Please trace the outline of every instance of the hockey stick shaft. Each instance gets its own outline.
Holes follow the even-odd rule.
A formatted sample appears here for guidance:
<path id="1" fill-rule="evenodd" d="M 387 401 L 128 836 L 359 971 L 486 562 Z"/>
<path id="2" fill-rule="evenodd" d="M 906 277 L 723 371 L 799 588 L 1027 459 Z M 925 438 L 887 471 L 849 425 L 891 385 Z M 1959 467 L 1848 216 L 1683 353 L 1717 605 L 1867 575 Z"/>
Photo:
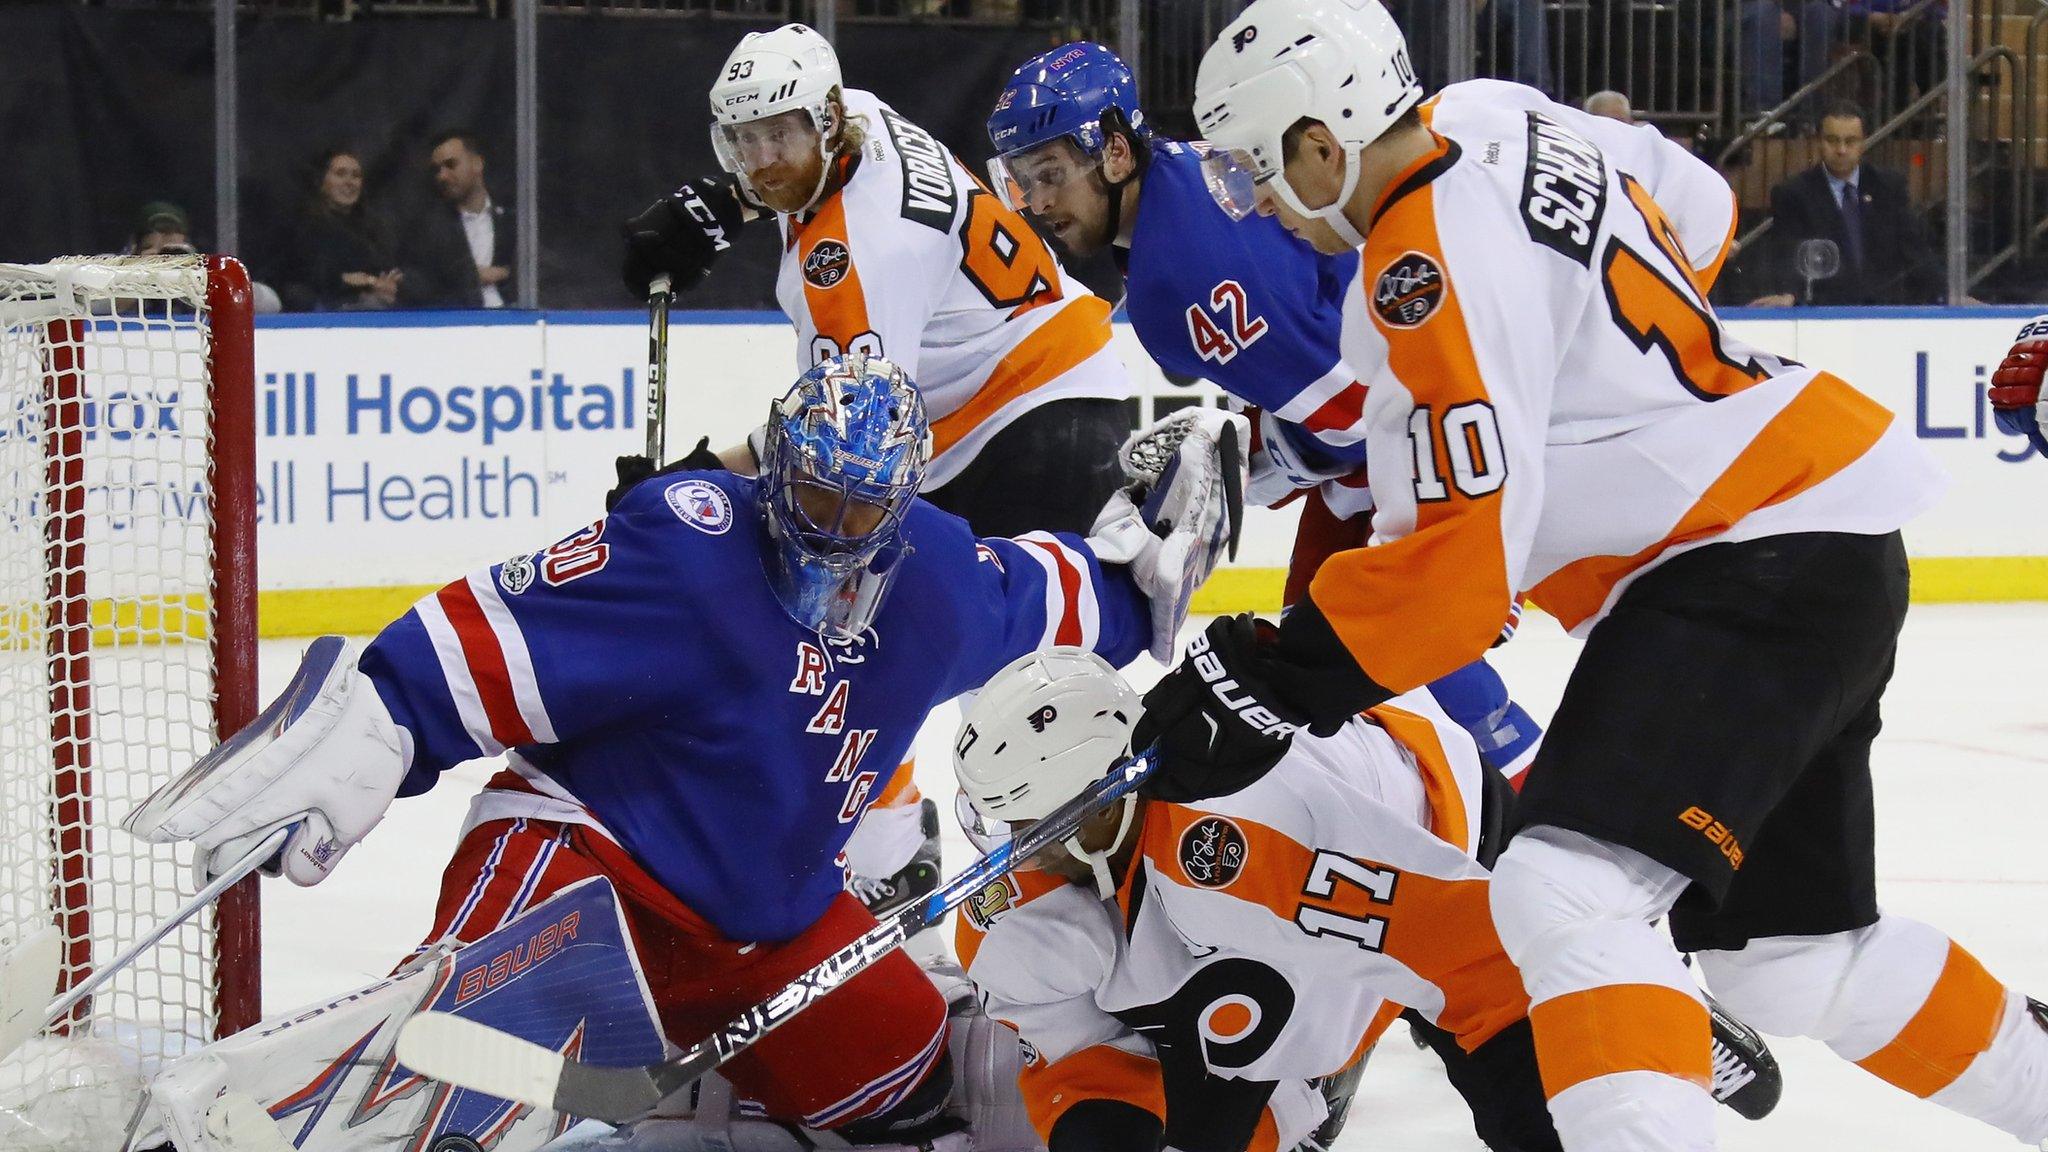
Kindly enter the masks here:
<path id="1" fill-rule="evenodd" d="M 409 1021 L 400 1036 L 398 1055 L 405 1067 L 429 1077 L 557 1112 L 619 1124 L 647 1114 L 658 1102 L 726 1063 L 946 915 L 949 911 L 1049 846 L 1069 837 L 1087 820 L 1134 791 L 1153 770 L 1157 755 L 1150 749 L 1117 763 L 1108 775 L 951 879 L 928 897 L 897 912 L 673 1060 L 631 1069 L 588 1066 L 466 1019 L 426 1012 Z"/>
<path id="2" fill-rule="evenodd" d="M 184 923 L 212 904 L 228 889 L 258 869 L 280 850 L 297 825 L 289 825 L 275 831 L 227 871 L 206 885 L 192 898 L 119 955 L 49 1005 L 43 1016 L 44 1026 L 55 1024 L 144 953 Z"/>
<path id="3" fill-rule="evenodd" d="M 670 307 L 672 296 L 670 277 L 666 274 L 656 275 L 649 286 L 649 340 L 646 407 L 646 455 L 658 470 L 664 462 L 665 450 L 665 413 Z"/>

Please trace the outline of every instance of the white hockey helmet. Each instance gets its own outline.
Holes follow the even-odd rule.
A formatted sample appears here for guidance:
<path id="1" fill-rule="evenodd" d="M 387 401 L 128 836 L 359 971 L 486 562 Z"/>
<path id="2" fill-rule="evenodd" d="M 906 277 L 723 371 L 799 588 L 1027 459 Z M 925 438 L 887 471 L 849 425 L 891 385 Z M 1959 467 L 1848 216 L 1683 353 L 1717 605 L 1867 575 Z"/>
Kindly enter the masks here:
<path id="1" fill-rule="evenodd" d="M 833 141 L 840 114 L 831 98 L 842 86 L 842 71 L 832 46 L 817 30 L 793 22 L 767 32 L 749 32 L 727 58 L 708 94 L 714 118 L 711 134 L 715 153 L 724 169 L 735 176 L 748 199 L 763 207 L 747 176 L 738 141 L 742 126 L 791 112 L 806 112 L 816 133 L 824 169 L 810 202 L 814 204 L 829 176 Z"/>
<path id="2" fill-rule="evenodd" d="M 1013 822 L 1040 820 L 1102 778 L 1126 752 L 1141 700 L 1113 667 L 1095 653 L 1077 647 L 1057 647 L 1023 656 L 996 673 L 968 708 L 955 743 L 954 767 L 968 811 L 960 815 L 977 823 L 968 830 L 982 840 Z M 1135 816 L 1136 804 L 1127 797 L 1115 840 L 1103 851 L 1090 853 L 1080 846 L 1078 834 L 1063 842 L 1073 857 L 1090 862 L 1100 894 L 1107 899 L 1116 889 L 1107 860 L 1121 845 Z"/>
<path id="3" fill-rule="evenodd" d="M 1401 32 L 1379 0 L 1256 0 L 1221 32 L 1199 63 L 1194 109 L 1202 137 L 1262 183 L 1277 180 L 1275 191 L 1294 213 L 1326 221 L 1348 244 L 1361 245 L 1365 239 L 1342 214 L 1357 185 L 1361 150 L 1384 134 L 1423 97 Z M 1284 177 L 1282 138 L 1287 129 L 1304 117 L 1321 121 L 1345 149 L 1346 173 L 1341 191 L 1330 205 L 1313 209 L 1303 203 Z"/>

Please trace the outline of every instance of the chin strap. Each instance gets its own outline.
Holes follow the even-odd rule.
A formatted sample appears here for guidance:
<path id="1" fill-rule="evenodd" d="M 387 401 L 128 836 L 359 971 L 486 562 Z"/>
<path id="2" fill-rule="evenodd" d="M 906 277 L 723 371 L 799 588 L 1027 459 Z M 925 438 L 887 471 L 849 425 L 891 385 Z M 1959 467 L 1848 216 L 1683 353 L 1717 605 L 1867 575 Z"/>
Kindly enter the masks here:
<path id="1" fill-rule="evenodd" d="M 1113 182 L 1103 175 L 1098 165 L 1097 174 L 1107 192 L 1109 209 L 1106 220 L 1104 234 L 1099 239 L 1098 247 L 1106 247 L 1115 243 L 1120 227 L 1124 191 L 1131 182 L 1142 177 L 1150 165 L 1151 147 L 1131 129 L 1118 109 L 1112 108 L 1104 113 L 1101 124 L 1105 136 L 1118 135 L 1124 138 L 1131 149 L 1134 160 L 1133 172 L 1122 180 Z"/>
<path id="2" fill-rule="evenodd" d="M 1346 146 L 1344 153 L 1346 164 L 1346 173 L 1338 194 L 1330 204 L 1320 208 L 1311 208 L 1305 204 L 1283 174 L 1277 177 L 1278 192 L 1291 210 L 1302 216 L 1323 220 L 1348 245 L 1359 247 L 1364 245 L 1366 239 L 1344 214 L 1344 206 L 1349 202 L 1357 188 L 1361 167 L 1362 146 Z"/>
<path id="3" fill-rule="evenodd" d="M 1114 898 L 1117 886 L 1110 864 L 1110 858 L 1121 849 L 1133 823 L 1137 808 L 1135 800 L 1128 797 L 1122 800 L 1123 810 L 1116 834 L 1111 843 L 1100 852 L 1088 852 L 1081 845 L 1079 831 L 1061 843 L 1074 858 L 1087 861 L 1092 870 L 1098 895 L 1105 900 Z"/>

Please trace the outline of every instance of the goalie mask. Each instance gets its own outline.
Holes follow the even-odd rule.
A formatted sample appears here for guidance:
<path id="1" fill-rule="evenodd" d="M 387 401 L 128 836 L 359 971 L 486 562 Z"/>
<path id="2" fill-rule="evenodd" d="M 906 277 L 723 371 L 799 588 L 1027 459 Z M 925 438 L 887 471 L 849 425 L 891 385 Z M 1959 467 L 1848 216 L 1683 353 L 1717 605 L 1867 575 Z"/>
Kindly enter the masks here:
<path id="1" fill-rule="evenodd" d="M 857 353 L 825 360 L 805 374 L 771 408 L 764 435 L 760 477 L 762 506 L 771 543 L 767 572 L 776 597 L 793 620 L 828 637 L 856 638 L 873 623 L 905 549 L 901 536 L 902 522 L 919 488 L 929 452 L 929 433 L 922 398 L 902 370 L 887 360 Z"/>
<path id="2" fill-rule="evenodd" d="M 983 852 L 1009 836 L 1012 824 L 1042 819 L 1101 779 L 1128 751 L 1130 732 L 1141 710 L 1139 697 L 1104 658 L 1079 647 L 1056 647 L 1014 660 L 991 679 L 968 709 L 955 743 L 954 767 L 961 789 L 962 825 Z M 1082 846 L 1080 830 L 1062 842 L 1065 850 L 1092 869 L 1099 896 L 1112 898 L 1117 884 L 1108 863 L 1128 835 L 1138 807 L 1135 798 L 1125 797 L 1114 840 L 1094 853 Z"/>

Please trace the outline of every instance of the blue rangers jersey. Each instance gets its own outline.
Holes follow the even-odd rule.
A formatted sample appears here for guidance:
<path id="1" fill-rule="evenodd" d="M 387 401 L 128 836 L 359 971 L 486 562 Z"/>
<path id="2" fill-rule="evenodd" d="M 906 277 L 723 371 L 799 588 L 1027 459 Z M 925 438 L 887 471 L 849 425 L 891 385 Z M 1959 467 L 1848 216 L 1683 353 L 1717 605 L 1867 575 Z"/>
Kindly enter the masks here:
<path id="1" fill-rule="evenodd" d="M 423 599 L 370 644 L 359 664 L 409 739 L 411 762 L 402 795 L 425 791 L 452 764 L 505 752 L 518 784 L 485 793 L 472 808 L 471 823 L 520 816 L 582 824 L 611 839 L 724 936 L 739 941 L 786 941 L 813 923 L 843 888 L 839 854 L 864 809 L 909 751 L 928 710 L 982 684 L 1014 657 L 1051 644 L 1082 644 L 1121 666 L 1146 648 L 1149 607 L 1122 567 L 1103 566 L 1077 537 L 1045 533 L 978 541 L 963 521 L 919 500 L 902 525 L 907 551 L 875 625 L 856 642 L 829 642 L 792 621 L 774 597 L 763 572 L 770 548 L 753 480 L 721 472 L 681 473 L 635 487 L 608 517 L 543 550 L 479 571 Z"/>
<path id="2" fill-rule="evenodd" d="M 1357 253 L 1323 256 L 1288 234 L 1277 220 L 1254 215 L 1235 222 L 1214 202 L 1203 177 L 1199 145 L 1157 139 L 1144 178 L 1125 271 L 1127 284 L 1126 312 L 1146 352 L 1170 373 L 1203 377 L 1261 411 L 1261 438 L 1270 464 L 1282 470 L 1291 488 L 1362 470 L 1365 447 L 1356 425 L 1365 391 L 1338 351 L 1343 295 L 1357 274 Z"/>

